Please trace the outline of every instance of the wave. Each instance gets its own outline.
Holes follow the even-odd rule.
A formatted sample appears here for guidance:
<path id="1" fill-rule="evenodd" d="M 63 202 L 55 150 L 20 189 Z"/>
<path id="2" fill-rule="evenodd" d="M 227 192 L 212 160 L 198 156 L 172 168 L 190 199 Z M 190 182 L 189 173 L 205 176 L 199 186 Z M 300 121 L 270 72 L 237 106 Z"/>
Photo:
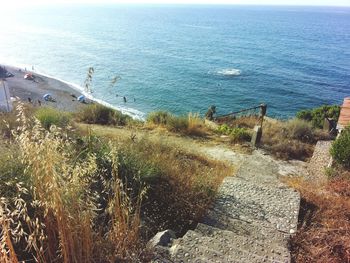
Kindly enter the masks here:
<path id="1" fill-rule="evenodd" d="M 188 24 L 184 24 L 181 26 L 194 28 L 203 29 L 212 29 L 214 28 L 210 26 L 206 26 L 194 25 Z"/>
<path id="2" fill-rule="evenodd" d="M 218 75 L 227 76 L 237 76 L 241 75 L 241 70 L 232 68 L 233 69 L 225 69 L 219 70 L 215 73 Z"/>
<path id="3" fill-rule="evenodd" d="M 92 95 L 91 93 L 85 92 L 83 87 L 75 83 L 64 80 L 46 73 L 37 69 L 37 67 L 32 71 L 34 72 L 41 76 L 56 80 L 65 84 L 83 95 L 90 100 L 105 106 L 119 111 L 137 120 L 145 120 L 146 114 L 136 109 L 126 107 L 116 106 L 109 103 L 103 100 L 97 98 Z M 0 65 L 3 65 L 11 67 L 22 68 L 26 68 L 30 70 L 33 69 L 31 65 L 17 63 L 13 63 L 9 64 L 8 63 L 4 63 L 0 61 Z"/>

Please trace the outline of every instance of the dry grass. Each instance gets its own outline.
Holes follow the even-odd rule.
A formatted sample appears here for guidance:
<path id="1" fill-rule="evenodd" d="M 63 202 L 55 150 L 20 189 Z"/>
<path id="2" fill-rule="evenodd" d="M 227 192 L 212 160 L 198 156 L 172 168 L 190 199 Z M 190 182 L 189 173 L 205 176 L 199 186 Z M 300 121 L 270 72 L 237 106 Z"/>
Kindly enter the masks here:
<path id="1" fill-rule="evenodd" d="M 157 180 L 150 183 L 150 189 L 144 212 L 145 217 L 152 221 L 149 225 L 151 228 L 149 230 L 151 234 L 164 229 L 172 229 L 179 234 L 184 234 L 187 230 L 195 225 L 202 217 L 214 200 L 216 192 L 224 177 L 234 174 L 232 169 L 219 162 L 211 161 L 201 157 L 189 154 L 175 148 L 170 148 L 151 143 L 151 145 L 146 142 L 144 146 L 151 150 L 142 152 L 149 154 L 141 159 L 146 158 L 160 169 L 160 174 Z"/>
<path id="2" fill-rule="evenodd" d="M 232 126 L 237 127 L 244 128 L 253 129 L 255 126 L 260 124 L 260 118 L 257 116 L 244 116 L 239 118 L 238 118 L 232 121 Z"/>
<path id="3" fill-rule="evenodd" d="M 15 137 L 22 163 L 26 167 L 24 173 L 28 179 L 24 182 L 6 182 L 9 184 L 13 183 L 17 193 L 15 196 L 2 196 L 0 203 L 0 220 L 2 232 L 0 236 L 1 248 L 1 261 L 16 262 L 18 256 L 22 260 L 35 260 L 39 262 L 54 262 L 58 260 L 64 262 L 116 261 L 126 259 L 140 247 L 139 238 L 140 208 L 143 192 L 141 187 L 136 198 L 129 199 L 128 189 L 118 177 L 118 163 L 114 161 L 115 151 L 108 152 L 104 157 L 112 162 L 111 179 L 107 182 L 99 176 L 100 172 L 96 158 L 93 153 L 87 153 L 84 159 L 78 159 L 79 155 L 74 149 L 71 139 L 58 129 L 44 130 L 38 121 L 32 127 L 30 120 L 23 115 L 24 107 L 20 105 L 18 109 L 21 123 Z M 99 225 L 94 225 L 100 213 L 106 214 L 110 218 L 107 231 L 102 230 Z M 108 207 L 104 207 L 98 201 L 101 194 L 108 191 L 112 193 L 108 203 Z M 110 250 L 103 255 L 96 252 L 103 250 L 99 246 L 107 243 Z M 104 188 L 96 189 L 91 188 L 98 180 Z"/>
<path id="4" fill-rule="evenodd" d="M 300 215 L 299 216 L 299 223 L 297 235 L 292 240 L 292 257 L 295 262 L 333 262 L 346 263 L 350 262 L 350 197 L 349 193 L 350 185 L 350 181 L 346 178 L 337 178 L 323 184 L 317 185 L 316 181 L 310 182 L 299 179 L 289 179 L 289 184 L 300 191 L 302 198 Z"/>
<path id="5" fill-rule="evenodd" d="M 204 120 L 200 117 L 198 113 L 190 113 L 186 116 L 177 116 L 167 112 L 161 111 L 156 112 L 152 112 L 148 115 L 146 125 L 150 128 L 161 127 L 171 132 L 179 133 L 185 135 L 191 136 L 204 137 L 208 134 L 208 130 L 205 125 Z"/>
<path id="6" fill-rule="evenodd" d="M 319 140 L 329 140 L 331 137 L 326 133 L 321 130 L 314 128 L 310 122 L 298 119 L 292 119 L 285 121 L 265 118 L 262 129 L 262 140 L 260 146 L 261 147 L 277 157 L 283 159 L 291 159 L 306 160 L 311 157 L 313 152 L 315 143 Z M 220 120 L 219 123 L 223 123 L 218 130 L 221 133 L 228 135 L 235 132 L 238 139 L 235 139 L 235 136 L 231 136 L 231 140 L 235 143 L 240 142 L 240 143 L 251 140 L 249 135 L 255 126 L 260 124 L 260 119 L 256 116 L 245 116 L 236 118 L 228 117 Z M 239 139 L 241 137 L 244 139 Z"/>
<path id="7" fill-rule="evenodd" d="M 225 176 L 232 174 L 232 169 L 218 162 L 214 162 L 185 152 L 180 149 L 159 142 L 143 139 L 108 142 L 90 132 L 81 135 L 52 126 L 50 130 L 44 129 L 39 122 L 27 118 L 24 113 L 24 106 L 18 106 L 20 124 L 10 143 L 16 151 L 12 152 L 17 158 L 0 159 L 0 171 L 12 171 L 0 177 L 7 183 L 0 186 L 0 248 L 0 262 L 15 262 L 25 260 L 43 262 L 132 262 L 147 261 L 149 253 L 144 246 L 144 242 L 158 231 L 171 228 L 179 234 L 183 233 L 195 224 L 201 217 L 213 200 L 218 187 Z M 192 116 L 190 121 L 196 126 L 196 116 Z"/>
<path id="8" fill-rule="evenodd" d="M 207 135 L 208 132 L 203 119 L 200 117 L 198 113 L 189 113 L 188 116 L 188 125 L 186 133 L 189 135 L 195 136 L 199 136 L 201 137 Z"/>
<path id="9" fill-rule="evenodd" d="M 120 136 L 116 133 L 109 133 L 109 139 L 118 141 L 119 147 L 119 151 L 124 156 L 121 162 L 131 164 L 129 167 L 133 167 L 141 174 L 144 181 L 149 188 L 142 210 L 142 217 L 144 221 L 143 232 L 146 237 L 150 237 L 160 230 L 168 229 L 172 229 L 179 234 L 183 233 L 195 224 L 203 215 L 207 208 L 212 202 L 217 190 L 223 179 L 225 177 L 233 174 L 233 168 L 225 165 L 220 162 L 212 161 L 202 157 L 187 153 L 179 147 L 161 140 L 157 140 L 139 136 L 132 141 L 129 137 L 122 140 Z M 98 133 L 105 135 L 104 130 L 93 129 Z"/>
<path id="10" fill-rule="evenodd" d="M 12 138 L 12 131 L 16 129 L 18 129 L 17 128 L 19 124 L 17 120 L 18 117 L 16 112 L 14 111 L 13 111 L 8 113 L 0 112 L 0 138 L 7 139 Z M 26 115 L 32 115 L 35 109 L 31 104 L 25 104 L 25 106 L 23 109 Z"/>
<path id="11" fill-rule="evenodd" d="M 286 121 L 264 122 L 263 127 L 262 147 L 277 157 L 284 159 L 293 159 L 306 160 L 311 157 L 313 152 L 315 143 L 319 140 L 325 140 L 330 139 L 330 136 L 322 131 L 312 128 L 311 124 L 305 121 L 296 119 Z"/>

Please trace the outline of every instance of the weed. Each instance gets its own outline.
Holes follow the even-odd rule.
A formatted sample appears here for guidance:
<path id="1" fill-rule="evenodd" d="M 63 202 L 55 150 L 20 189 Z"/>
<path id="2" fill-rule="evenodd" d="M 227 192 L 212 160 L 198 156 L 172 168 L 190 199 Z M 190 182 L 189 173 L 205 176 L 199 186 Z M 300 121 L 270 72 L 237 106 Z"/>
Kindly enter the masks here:
<path id="1" fill-rule="evenodd" d="M 204 124 L 204 120 L 200 118 L 198 114 L 189 113 L 188 116 L 177 116 L 167 112 L 161 111 L 153 112 L 148 115 L 147 119 L 147 123 L 158 126 L 165 127 L 169 131 L 179 133 L 186 135 L 197 136 L 204 136 L 207 134 L 207 130 Z"/>
<path id="2" fill-rule="evenodd" d="M 147 117 L 147 122 L 156 125 L 164 125 L 164 126 L 168 124 L 169 120 L 173 117 L 169 112 L 163 111 L 158 111 L 154 112 L 151 112 Z"/>
<path id="3" fill-rule="evenodd" d="M 251 139 L 251 134 L 247 129 L 243 128 L 233 128 L 229 135 L 230 137 L 231 142 L 234 143 L 250 141 Z"/>
<path id="4" fill-rule="evenodd" d="M 90 124 L 113 125 L 125 126 L 127 123 L 131 118 L 131 117 L 121 113 L 121 112 L 99 104 L 93 104 L 89 105 L 86 105 L 88 106 L 82 108 L 76 115 L 77 120 L 86 123 Z"/>
<path id="5" fill-rule="evenodd" d="M 35 116 L 40 122 L 42 126 L 46 129 L 51 129 L 49 128 L 53 125 L 63 128 L 65 128 L 69 123 L 71 118 L 71 114 L 69 113 L 60 111 L 50 107 L 39 107 L 35 112 Z"/>
<path id="6" fill-rule="evenodd" d="M 292 238 L 291 246 L 292 250 L 292 257 L 294 262 L 350 262 L 350 239 L 348 238 L 350 233 L 350 223 L 349 218 L 350 212 L 349 191 L 350 181 L 343 178 L 336 178 L 327 182 L 323 185 L 319 185 L 315 188 L 315 182 L 310 182 L 302 180 L 297 184 L 292 184 L 296 189 L 300 191 L 302 197 L 301 208 L 299 218 L 299 225 L 297 235 Z"/>

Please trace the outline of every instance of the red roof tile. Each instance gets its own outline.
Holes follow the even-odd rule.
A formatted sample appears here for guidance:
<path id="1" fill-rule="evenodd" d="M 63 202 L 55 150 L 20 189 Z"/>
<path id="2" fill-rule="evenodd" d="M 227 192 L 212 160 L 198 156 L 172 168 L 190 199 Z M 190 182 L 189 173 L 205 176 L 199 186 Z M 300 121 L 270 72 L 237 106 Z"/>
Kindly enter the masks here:
<path id="1" fill-rule="evenodd" d="M 350 125 L 350 97 L 346 98 L 345 97 L 343 104 L 341 108 L 340 117 L 339 115 L 338 125 L 345 127 L 349 125 Z"/>

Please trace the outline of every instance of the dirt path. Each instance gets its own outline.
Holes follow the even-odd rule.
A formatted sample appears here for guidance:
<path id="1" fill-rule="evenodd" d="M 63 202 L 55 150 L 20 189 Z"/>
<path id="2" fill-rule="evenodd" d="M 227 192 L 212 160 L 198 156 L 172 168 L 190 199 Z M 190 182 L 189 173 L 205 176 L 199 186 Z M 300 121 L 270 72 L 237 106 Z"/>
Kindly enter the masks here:
<path id="1" fill-rule="evenodd" d="M 136 140 L 141 140 L 142 138 L 146 138 L 150 140 L 163 143 L 167 145 L 177 147 L 191 153 L 204 156 L 211 159 L 220 160 L 228 163 L 238 168 L 249 154 L 237 151 L 239 150 L 234 151 L 233 148 L 220 142 L 210 139 L 200 138 L 194 139 L 190 137 L 179 136 L 174 134 L 163 131 L 151 130 L 130 129 L 122 128 L 113 128 L 104 126 L 79 124 L 80 129 L 86 129 L 90 127 L 92 131 L 102 136 L 116 140 L 125 140 L 133 138 Z"/>

